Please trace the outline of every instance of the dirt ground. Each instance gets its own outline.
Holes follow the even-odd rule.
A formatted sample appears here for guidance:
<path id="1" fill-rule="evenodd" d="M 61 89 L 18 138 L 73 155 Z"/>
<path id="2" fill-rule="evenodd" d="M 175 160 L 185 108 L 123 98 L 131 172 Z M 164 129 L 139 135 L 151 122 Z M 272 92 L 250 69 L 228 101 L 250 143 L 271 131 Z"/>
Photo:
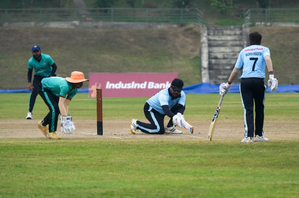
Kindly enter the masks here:
<path id="1" fill-rule="evenodd" d="M 60 132 L 60 126 L 57 130 L 57 135 L 64 139 L 92 138 L 109 139 L 130 139 L 153 138 L 158 138 L 175 139 L 179 138 L 196 139 L 207 141 L 207 135 L 210 123 L 210 121 L 204 121 L 190 122 L 194 127 L 194 133 L 192 134 L 182 128 L 178 128 L 183 130 L 183 134 L 175 134 L 153 135 L 145 134 L 138 130 L 136 134 L 131 134 L 129 127 L 130 125 L 130 120 L 125 119 L 121 120 L 103 120 L 103 135 L 97 135 L 97 120 L 75 120 L 76 129 L 73 134 L 64 134 Z M 0 138 L 20 138 L 33 139 L 46 138 L 37 127 L 38 120 L 27 120 L 0 120 Z M 264 127 L 265 135 L 270 140 L 290 140 L 299 139 L 299 122 L 289 121 L 265 121 Z M 225 140 L 232 140 L 241 141 L 244 136 L 243 122 L 234 120 L 224 120 L 218 119 L 213 138 L 214 141 Z"/>

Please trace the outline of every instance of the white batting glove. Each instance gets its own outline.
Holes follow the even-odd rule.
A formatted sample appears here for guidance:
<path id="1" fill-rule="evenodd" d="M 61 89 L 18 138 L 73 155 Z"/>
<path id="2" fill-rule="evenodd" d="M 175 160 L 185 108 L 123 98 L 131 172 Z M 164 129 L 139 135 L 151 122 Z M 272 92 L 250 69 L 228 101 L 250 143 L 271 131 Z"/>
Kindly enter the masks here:
<path id="1" fill-rule="evenodd" d="M 177 115 L 181 117 L 183 119 L 184 119 L 184 115 L 180 114 L 182 113 L 177 113 Z"/>
<path id="2" fill-rule="evenodd" d="M 219 94 L 222 96 L 226 94 L 229 90 L 231 86 L 231 84 L 226 83 L 222 83 L 221 85 L 220 83 L 219 90 Z"/>
<path id="3" fill-rule="evenodd" d="M 172 121 L 173 119 L 173 124 L 177 126 L 182 127 L 181 123 L 182 119 L 182 114 L 178 113 L 174 116 L 173 115 Z"/>
<path id="4" fill-rule="evenodd" d="M 268 88 L 269 86 L 272 92 L 276 90 L 278 87 L 278 81 L 275 77 L 274 79 L 274 74 L 270 74 L 269 77 L 268 84 Z"/>

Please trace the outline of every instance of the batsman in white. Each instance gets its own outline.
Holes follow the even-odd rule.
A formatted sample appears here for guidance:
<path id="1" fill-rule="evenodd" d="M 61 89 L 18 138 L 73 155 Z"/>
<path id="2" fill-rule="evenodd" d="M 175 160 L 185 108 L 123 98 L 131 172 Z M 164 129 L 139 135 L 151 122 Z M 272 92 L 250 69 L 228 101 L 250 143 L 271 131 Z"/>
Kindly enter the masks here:
<path id="1" fill-rule="evenodd" d="M 162 134 L 167 133 L 176 134 L 180 134 L 183 132 L 176 129 L 175 126 L 181 127 L 181 122 L 183 118 L 183 114 L 185 110 L 185 94 L 182 90 L 184 84 L 181 79 L 175 78 L 172 82 L 170 87 L 162 90 L 147 100 L 144 106 L 144 113 L 146 117 L 150 123 L 146 123 L 139 121 L 135 119 L 132 119 L 130 127 L 131 133 L 135 134 L 138 129 L 145 133 L 150 134 Z M 170 119 L 168 123 L 166 128 L 164 128 L 164 118 L 166 114 Z"/>
<path id="2" fill-rule="evenodd" d="M 253 141 L 254 133 L 255 128 L 255 136 L 254 141 L 268 141 L 268 138 L 265 138 L 263 129 L 264 119 L 264 103 L 265 99 L 266 87 L 264 84 L 265 72 L 266 65 L 269 73 L 268 87 L 269 86 L 272 92 L 276 90 L 278 86 L 278 81 L 274 77 L 272 61 L 270 57 L 270 50 L 266 47 L 261 45 L 262 36 L 259 32 L 254 32 L 249 35 L 249 46 L 241 50 L 234 68 L 232 71 L 227 83 L 222 83 L 219 88 L 220 92 L 220 95 L 225 95 L 229 90 L 233 81 L 237 74 L 239 70 L 243 67 L 242 71 L 240 88 L 242 103 L 244 108 L 245 136 L 241 142 L 248 143 Z M 254 107 L 255 103 L 255 126 L 254 123 L 254 115 L 253 111 Z"/>
<path id="3" fill-rule="evenodd" d="M 69 104 L 74 96 L 77 94 L 77 90 L 83 86 L 83 82 L 89 80 L 85 78 L 83 73 L 78 71 L 74 71 L 71 73 L 71 77 L 61 78 L 63 77 L 54 77 L 44 78 L 39 86 L 39 93 L 42 98 L 49 109 L 49 113 L 45 116 L 43 120 L 37 123 L 38 127 L 47 138 L 52 139 L 62 139 L 57 136 L 56 131 L 57 129 L 58 115 L 61 114 L 60 118 L 61 124 L 61 132 L 68 134 L 72 134 L 75 129 L 74 121 L 72 123 L 72 116 L 68 115 Z M 46 126 L 49 125 L 49 127 Z"/>

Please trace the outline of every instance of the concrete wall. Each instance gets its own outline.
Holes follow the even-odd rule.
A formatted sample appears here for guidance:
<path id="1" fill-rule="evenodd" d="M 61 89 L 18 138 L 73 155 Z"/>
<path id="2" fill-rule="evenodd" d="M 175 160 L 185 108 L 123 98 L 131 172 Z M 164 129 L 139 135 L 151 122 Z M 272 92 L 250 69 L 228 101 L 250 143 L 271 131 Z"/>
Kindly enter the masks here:
<path id="1" fill-rule="evenodd" d="M 0 26 L 7 27 L 42 27 L 63 28 L 112 28 L 131 29 L 164 29 L 175 28 L 191 26 L 196 26 L 199 24 L 185 23 L 148 23 L 126 22 L 104 22 L 84 21 L 72 21 L 68 22 L 37 22 L 7 23 L 0 23 Z"/>
<path id="2" fill-rule="evenodd" d="M 201 55 L 201 74 L 202 82 L 208 82 L 210 81 L 209 76 L 209 66 L 208 45 L 208 35 L 207 27 L 205 26 L 201 26 L 201 51 L 200 49 Z"/>

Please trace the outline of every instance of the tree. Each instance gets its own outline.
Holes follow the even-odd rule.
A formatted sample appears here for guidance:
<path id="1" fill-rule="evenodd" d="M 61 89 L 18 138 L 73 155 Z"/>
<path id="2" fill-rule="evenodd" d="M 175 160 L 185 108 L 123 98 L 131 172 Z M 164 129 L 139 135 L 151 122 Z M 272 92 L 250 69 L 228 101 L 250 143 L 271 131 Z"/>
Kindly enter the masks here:
<path id="1" fill-rule="evenodd" d="M 269 5 L 269 0 L 257 0 L 257 1 L 259 4 L 261 8 L 267 8 Z"/>
<path id="2" fill-rule="evenodd" d="M 125 0 L 125 2 L 133 8 L 135 8 L 135 0 Z"/>
<path id="3" fill-rule="evenodd" d="M 234 8 L 233 4 L 233 0 L 222 0 L 222 2 L 219 0 L 211 0 L 211 4 L 210 5 L 215 8 L 219 10 L 220 10 L 221 13 L 226 14 L 228 9 Z"/>
<path id="4" fill-rule="evenodd" d="M 95 6 L 100 8 L 111 8 L 115 2 L 117 0 L 96 0 L 95 2 Z M 105 13 L 109 11 L 106 9 L 104 11 Z"/>
<path id="5" fill-rule="evenodd" d="M 22 0 L 22 7 L 24 10 L 25 6 L 25 2 L 26 1 Z M 30 9 L 32 7 L 33 1 L 34 0 L 31 0 L 30 3 Z M 13 2 L 14 2 L 14 1 L 13 0 Z"/>
<path id="6" fill-rule="evenodd" d="M 180 8 L 184 8 L 189 5 L 192 0 L 173 0 L 173 2 L 174 6 Z"/>
<path id="7" fill-rule="evenodd" d="M 115 1 L 116 0 L 96 0 L 96 5 L 101 8 L 107 8 L 112 7 Z"/>

